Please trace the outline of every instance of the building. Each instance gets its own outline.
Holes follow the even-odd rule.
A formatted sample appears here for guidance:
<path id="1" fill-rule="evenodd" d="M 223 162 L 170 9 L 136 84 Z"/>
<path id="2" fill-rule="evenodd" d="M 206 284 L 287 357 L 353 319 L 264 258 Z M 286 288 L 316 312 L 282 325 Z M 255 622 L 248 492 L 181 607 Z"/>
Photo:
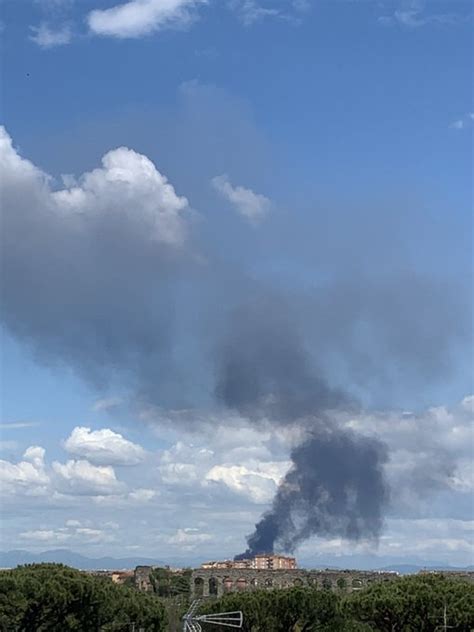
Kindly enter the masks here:
<path id="1" fill-rule="evenodd" d="M 201 565 L 201 569 L 215 569 L 219 570 L 232 569 L 249 569 L 272 570 L 292 570 L 297 568 L 295 557 L 290 557 L 274 554 L 258 554 L 252 558 L 234 560 L 214 561 L 206 562 Z"/>
<path id="2" fill-rule="evenodd" d="M 296 560 L 294 557 L 290 557 L 273 554 L 258 554 L 253 559 L 253 564 L 251 568 L 271 570 L 283 569 L 288 570 L 292 570 L 297 568 Z"/>

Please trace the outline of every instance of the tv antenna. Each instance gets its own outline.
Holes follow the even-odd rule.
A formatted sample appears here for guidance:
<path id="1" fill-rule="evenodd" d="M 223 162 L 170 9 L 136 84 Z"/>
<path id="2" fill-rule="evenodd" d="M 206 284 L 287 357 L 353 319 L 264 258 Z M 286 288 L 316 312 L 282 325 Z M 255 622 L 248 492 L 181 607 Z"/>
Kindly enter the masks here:
<path id="1" fill-rule="evenodd" d="M 436 627 L 435 630 L 442 630 L 445 632 L 447 632 L 448 629 L 456 627 L 453 625 L 448 625 L 447 620 L 448 620 L 447 613 L 447 605 L 445 601 L 443 611 L 443 624 Z"/>
<path id="2" fill-rule="evenodd" d="M 205 614 L 200 615 L 196 614 L 198 608 L 202 600 L 198 599 L 193 601 L 188 611 L 183 617 L 183 632 L 202 632 L 201 623 L 208 623 L 212 625 L 219 625 L 232 628 L 237 628 L 241 629 L 243 624 L 243 615 L 241 611 Z"/>

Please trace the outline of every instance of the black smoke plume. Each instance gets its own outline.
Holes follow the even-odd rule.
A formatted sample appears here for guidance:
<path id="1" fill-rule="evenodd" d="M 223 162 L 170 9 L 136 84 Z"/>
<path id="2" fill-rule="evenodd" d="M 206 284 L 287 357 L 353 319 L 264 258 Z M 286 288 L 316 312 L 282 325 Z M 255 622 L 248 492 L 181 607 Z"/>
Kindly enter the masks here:
<path id="1" fill-rule="evenodd" d="M 346 409 L 355 404 L 345 393 L 330 387 L 317 369 L 291 321 L 284 303 L 268 296 L 261 296 L 236 311 L 231 319 L 231 327 L 220 349 L 219 378 L 217 388 L 218 395 L 225 404 L 252 418 L 268 422 L 303 427 L 307 437 L 291 454 L 292 466 L 279 487 L 270 509 L 256 525 L 255 531 L 248 539 L 248 550 L 237 558 L 250 557 L 258 553 L 273 552 L 275 547 L 290 552 L 302 541 L 314 535 L 339 536 L 350 539 L 377 538 L 381 530 L 383 510 L 389 494 L 383 476 L 383 465 L 386 459 L 386 449 L 380 442 L 338 427 L 329 409 Z"/>
<path id="2" fill-rule="evenodd" d="M 248 558 L 260 553 L 274 552 L 275 547 L 291 553 L 299 543 L 314 535 L 346 538 L 352 540 L 378 538 L 383 523 L 383 510 L 388 497 L 388 491 L 384 481 L 382 469 L 388 452 L 380 442 L 340 430 L 326 430 L 306 440 L 291 453 L 293 465 L 280 485 L 270 509 L 256 525 L 255 531 L 248 539 L 248 549 L 236 559 Z"/>

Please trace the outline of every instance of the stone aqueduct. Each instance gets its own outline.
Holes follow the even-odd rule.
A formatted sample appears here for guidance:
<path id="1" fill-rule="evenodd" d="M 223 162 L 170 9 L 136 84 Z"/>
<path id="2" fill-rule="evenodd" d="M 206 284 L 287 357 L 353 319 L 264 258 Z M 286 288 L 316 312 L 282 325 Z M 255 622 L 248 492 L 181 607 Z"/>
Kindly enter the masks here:
<path id="1" fill-rule="evenodd" d="M 360 589 L 373 582 L 389 581 L 397 577 L 397 573 L 335 570 L 326 570 L 322 571 L 297 569 L 291 570 L 224 569 L 195 569 L 191 577 L 191 589 L 193 597 L 220 596 L 227 592 L 246 591 L 261 589 L 286 588 L 296 586 L 310 586 L 320 589 L 326 589 L 349 592 Z"/>
<path id="2" fill-rule="evenodd" d="M 353 592 L 368 586 L 373 583 L 391 581 L 400 576 L 394 572 L 346 570 L 307 570 L 303 569 L 285 570 L 233 569 L 199 569 L 193 570 L 191 577 L 191 594 L 192 598 L 201 597 L 219 597 L 228 592 L 250 591 L 260 589 L 287 588 L 297 586 L 303 586 L 340 592 Z M 150 575 L 154 567 L 150 566 L 138 566 L 135 570 L 135 585 L 140 590 L 152 592 L 153 588 Z M 448 577 L 474 583 L 474 572 L 437 571 Z M 435 571 L 419 571 L 420 574 L 430 574 Z"/>

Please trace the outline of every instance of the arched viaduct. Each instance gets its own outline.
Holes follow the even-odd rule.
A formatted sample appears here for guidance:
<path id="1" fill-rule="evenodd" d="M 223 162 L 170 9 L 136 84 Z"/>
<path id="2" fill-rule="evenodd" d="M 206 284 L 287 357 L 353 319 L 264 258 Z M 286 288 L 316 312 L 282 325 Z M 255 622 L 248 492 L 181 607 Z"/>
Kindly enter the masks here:
<path id="1" fill-rule="evenodd" d="M 260 589 L 288 588 L 295 586 L 303 586 L 345 592 L 351 592 L 362 588 L 374 582 L 390 581 L 397 577 L 397 573 L 389 572 L 384 572 L 341 570 L 305 570 L 301 569 L 287 570 L 228 569 L 195 569 L 191 577 L 191 597 L 220 596 L 227 592 L 249 591 Z"/>

